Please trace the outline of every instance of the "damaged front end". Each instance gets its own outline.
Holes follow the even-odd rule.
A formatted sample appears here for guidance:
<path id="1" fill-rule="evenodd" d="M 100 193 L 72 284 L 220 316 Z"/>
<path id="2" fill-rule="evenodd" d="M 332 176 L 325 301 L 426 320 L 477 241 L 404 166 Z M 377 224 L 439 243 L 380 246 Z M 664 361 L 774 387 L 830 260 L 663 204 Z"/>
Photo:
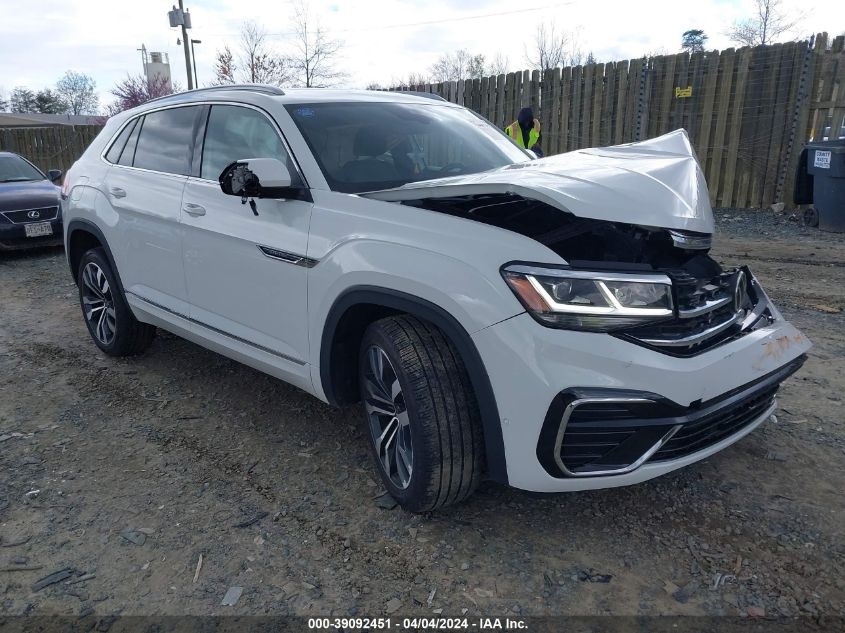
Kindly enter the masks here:
<path id="1" fill-rule="evenodd" d="M 399 188 L 364 195 L 491 225 L 529 237 L 559 256 L 564 263 L 511 262 L 502 268 L 504 278 L 530 314 L 545 326 L 607 333 L 674 356 L 691 356 L 773 322 L 776 313 L 748 268 L 724 269 L 708 255 L 714 223 L 704 180 L 685 133 L 680 131 L 650 141 L 609 148 L 583 150 L 473 175 L 410 184 Z"/>

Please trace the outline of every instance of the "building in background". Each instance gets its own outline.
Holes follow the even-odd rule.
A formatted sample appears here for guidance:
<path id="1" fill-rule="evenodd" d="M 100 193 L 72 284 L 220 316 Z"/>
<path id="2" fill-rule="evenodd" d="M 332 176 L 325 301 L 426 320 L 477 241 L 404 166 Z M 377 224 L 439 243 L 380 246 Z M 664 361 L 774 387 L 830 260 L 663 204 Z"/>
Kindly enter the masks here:
<path id="1" fill-rule="evenodd" d="M 148 82 L 154 82 L 158 76 L 160 82 L 163 79 L 168 90 L 172 90 L 172 84 L 168 53 L 164 52 L 147 52 L 145 45 L 142 44 L 141 51 L 144 76 L 147 78 Z"/>

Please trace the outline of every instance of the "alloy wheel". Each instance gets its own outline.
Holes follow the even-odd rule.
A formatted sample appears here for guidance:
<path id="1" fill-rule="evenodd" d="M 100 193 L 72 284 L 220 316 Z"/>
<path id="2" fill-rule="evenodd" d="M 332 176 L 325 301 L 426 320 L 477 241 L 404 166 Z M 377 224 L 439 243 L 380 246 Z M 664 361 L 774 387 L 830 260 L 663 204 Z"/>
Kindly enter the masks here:
<path id="1" fill-rule="evenodd" d="M 116 318 L 112 290 L 102 269 L 95 262 L 88 262 L 83 270 L 82 279 L 83 283 L 82 292 L 82 301 L 84 314 L 90 329 L 99 342 L 105 345 L 109 345 L 114 341 L 116 329 Z"/>
<path id="2" fill-rule="evenodd" d="M 413 469 L 413 449 L 410 422 L 404 396 L 395 370 L 384 350 L 374 344 L 366 352 L 366 369 L 364 378 L 365 392 L 365 407 L 377 457 L 383 469 L 392 483 L 403 490 L 409 486 Z"/>

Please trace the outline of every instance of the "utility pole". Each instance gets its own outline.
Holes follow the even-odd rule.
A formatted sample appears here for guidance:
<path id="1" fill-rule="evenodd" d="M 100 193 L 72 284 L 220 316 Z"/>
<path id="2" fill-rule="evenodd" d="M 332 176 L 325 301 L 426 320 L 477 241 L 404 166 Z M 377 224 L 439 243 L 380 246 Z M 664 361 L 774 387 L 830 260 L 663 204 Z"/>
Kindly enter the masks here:
<path id="1" fill-rule="evenodd" d="M 184 49 L 188 90 L 194 89 L 194 82 L 191 70 L 191 60 L 190 45 L 187 30 L 191 28 L 190 14 L 185 12 L 184 7 L 183 0 L 178 0 L 179 8 L 174 7 L 168 14 L 170 26 L 173 27 L 180 26 L 182 31 L 182 41 Z"/>
<path id="2" fill-rule="evenodd" d="M 181 25 L 182 35 L 186 65 L 188 88 L 190 90 L 194 88 L 191 69 L 191 62 L 188 37 L 186 23 L 185 25 L 183 0 L 179 0 L 179 10 L 183 17 Z"/>

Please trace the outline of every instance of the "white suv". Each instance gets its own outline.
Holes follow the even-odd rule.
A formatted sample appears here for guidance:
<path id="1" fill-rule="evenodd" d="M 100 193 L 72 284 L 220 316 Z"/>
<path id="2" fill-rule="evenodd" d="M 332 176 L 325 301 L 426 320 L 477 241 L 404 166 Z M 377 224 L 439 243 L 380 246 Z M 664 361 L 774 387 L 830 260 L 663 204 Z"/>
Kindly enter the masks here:
<path id="1" fill-rule="evenodd" d="M 280 89 L 264 86 L 227 86 L 170 95 L 114 117 L 68 174 L 63 189 L 66 252 L 90 334 L 105 354 L 129 356 L 147 348 L 158 326 L 292 384 L 331 404 L 362 402 L 375 460 L 388 491 L 409 511 L 425 511 L 466 499 L 484 476 L 523 489 L 548 493 L 634 484 L 700 460 L 740 439 L 771 415 L 778 385 L 801 365 L 810 344 L 774 307 L 747 268 L 725 269 L 707 255 L 714 221 L 704 180 L 684 131 L 640 143 L 535 159 L 471 111 L 431 96 L 385 92 Z"/>

